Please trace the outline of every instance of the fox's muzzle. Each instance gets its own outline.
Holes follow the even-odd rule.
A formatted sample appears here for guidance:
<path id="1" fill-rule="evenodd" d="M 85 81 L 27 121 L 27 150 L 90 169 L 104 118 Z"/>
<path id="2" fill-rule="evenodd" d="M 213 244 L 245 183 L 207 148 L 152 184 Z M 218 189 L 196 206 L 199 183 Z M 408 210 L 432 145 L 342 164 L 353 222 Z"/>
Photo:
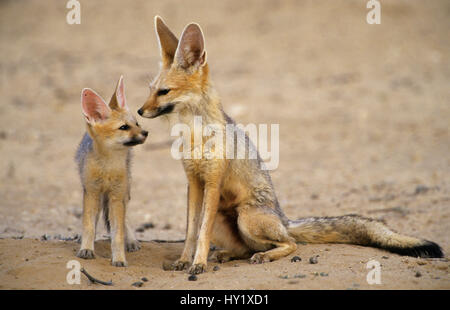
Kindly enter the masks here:
<path id="1" fill-rule="evenodd" d="M 167 103 L 166 105 L 159 107 L 155 110 L 153 114 L 147 115 L 149 114 L 144 115 L 144 111 L 141 107 L 137 112 L 138 114 L 143 117 L 150 118 L 155 118 L 162 115 L 171 113 L 174 109 L 175 105 L 174 103 Z"/>

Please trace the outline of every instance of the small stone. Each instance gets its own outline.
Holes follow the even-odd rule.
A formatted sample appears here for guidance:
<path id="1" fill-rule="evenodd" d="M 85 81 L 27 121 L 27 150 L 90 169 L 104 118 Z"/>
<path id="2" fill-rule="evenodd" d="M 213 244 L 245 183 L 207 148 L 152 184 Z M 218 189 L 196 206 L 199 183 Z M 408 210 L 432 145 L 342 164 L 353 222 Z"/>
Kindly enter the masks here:
<path id="1" fill-rule="evenodd" d="M 131 285 L 137 287 L 142 287 L 143 286 L 143 282 L 138 281 L 136 282 L 135 282 Z"/>
<path id="2" fill-rule="evenodd" d="M 189 281 L 197 281 L 197 276 L 195 275 L 190 275 L 188 278 Z"/>
<path id="3" fill-rule="evenodd" d="M 306 278 L 306 275 L 302 274 L 298 274 L 293 276 L 295 277 L 293 278 Z"/>
<path id="4" fill-rule="evenodd" d="M 295 257 L 292 257 L 291 262 L 298 262 L 302 260 L 301 257 L 297 256 L 293 256 Z"/>
<path id="5" fill-rule="evenodd" d="M 148 282 L 148 279 L 145 277 L 144 277 L 140 279 L 144 282 Z"/>
<path id="6" fill-rule="evenodd" d="M 286 275 L 282 275 L 284 276 L 278 276 L 282 279 L 288 279 L 288 276 Z"/>
<path id="7" fill-rule="evenodd" d="M 313 200 L 317 200 L 319 197 L 319 195 L 317 194 L 313 194 L 309 197 Z"/>
<path id="8" fill-rule="evenodd" d="M 325 277 L 329 276 L 328 275 L 328 273 L 321 272 L 320 275 L 320 276 Z"/>
<path id="9" fill-rule="evenodd" d="M 417 278 L 422 276 L 422 275 L 418 270 L 415 274 L 415 278 L 416 276 Z"/>
<path id="10" fill-rule="evenodd" d="M 144 229 L 150 229 L 155 227 L 155 225 L 151 222 L 147 223 L 144 223 L 143 226 Z"/>
<path id="11" fill-rule="evenodd" d="M 169 230 L 173 227 L 169 224 L 164 224 L 166 225 L 162 228 L 165 230 Z"/>
<path id="12" fill-rule="evenodd" d="M 382 256 L 382 259 L 389 259 L 389 257 L 387 256 Z"/>
<path id="13" fill-rule="evenodd" d="M 312 264 L 317 264 L 318 262 L 318 255 L 315 256 L 311 257 L 310 256 L 309 263 Z"/>
<path id="14" fill-rule="evenodd" d="M 213 271 L 217 271 L 221 268 L 217 265 L 213 267 Z"/>

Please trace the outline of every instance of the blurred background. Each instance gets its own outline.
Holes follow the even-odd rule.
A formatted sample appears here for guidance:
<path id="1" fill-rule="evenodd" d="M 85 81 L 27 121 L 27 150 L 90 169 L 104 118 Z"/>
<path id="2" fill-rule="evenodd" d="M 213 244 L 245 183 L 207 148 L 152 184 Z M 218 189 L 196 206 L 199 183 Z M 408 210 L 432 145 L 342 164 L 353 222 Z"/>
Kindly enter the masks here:
<path id="1" fill-rule="evenodd" d="M 271 175 L 282 207 L 289 218 L 357 213 L 385 220 L 395 230 L 436 241 L 449 251 L 450 176 L 450 70 L 449 61 L 450 1 L 381 1 L 381 25 L 368 25 L 366 0 L 276 1 L 199 1 L 159 1 L 81 0 L 81 25 L 68 25 L 66 0 L 45 1 L 1 0 L 0 8 L 0 237 L 72 236 L 81 232 L 81 188 L 73 156 L 85 129 L 80 107 L 80 91 L 85 87 L 92 88 L 109 100 L 120 74 L 124 75 L 128 104 L 135 113 L 148 96 L 148 84 L 158 71 L 159 53 L 152 18 L 158 13 L 178 37 L 187 23 L 195 21 L 203 27 L 211 73 L 225 110 L 239 123 L 280 124 L 280 165 Z M 146 143 L 134 149 L 132 197 L 128 210 L 133 226 L 147 225 L 137 233 L 139 239 L 184 239 L 186 216 L 186 179 L 181 164 L 170 156 L 170 127 L 165 119 L 137 119 L 150 133 Z"/>

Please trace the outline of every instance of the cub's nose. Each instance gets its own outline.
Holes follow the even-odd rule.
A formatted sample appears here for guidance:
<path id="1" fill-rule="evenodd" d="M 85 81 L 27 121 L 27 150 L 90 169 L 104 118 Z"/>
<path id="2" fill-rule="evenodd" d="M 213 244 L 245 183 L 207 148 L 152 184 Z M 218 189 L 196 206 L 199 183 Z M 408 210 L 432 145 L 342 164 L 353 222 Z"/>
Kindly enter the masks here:
<path id="1" fill-rule="evenodd" d="M 148 135 L 148 131 L 143 130 L 141 133 L 143 136 L 147 137 Z"/>
<path id="2" fill-rule="evenodd" d="M 143 112 L 142 108 L 140 108 L 137 112 L 138 114 L 142 116 Z"/>

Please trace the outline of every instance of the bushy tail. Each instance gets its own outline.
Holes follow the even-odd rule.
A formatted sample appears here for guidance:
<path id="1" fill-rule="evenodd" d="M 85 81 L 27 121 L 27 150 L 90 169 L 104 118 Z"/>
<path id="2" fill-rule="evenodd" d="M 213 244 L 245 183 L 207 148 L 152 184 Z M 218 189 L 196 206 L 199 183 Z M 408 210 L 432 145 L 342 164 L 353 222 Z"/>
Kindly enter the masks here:
<path id="1" fill-rule="evenodd" d="M 417 257 L 443 257 L 443 252 L 439 245 L 433 242 L 402 235 L 393 231 L 381 222 L 376 220 L 356 215 L 347 215 L 336 217 L 317 217 L 305 218 L 293 221 L 289 221 L 288 227 L 288 231 L 291 236 L 295 238 L 297 242 L 316 243 L 344 243 L 368 246 L 384 249 L 388 251 L 402 255 Z"/>

